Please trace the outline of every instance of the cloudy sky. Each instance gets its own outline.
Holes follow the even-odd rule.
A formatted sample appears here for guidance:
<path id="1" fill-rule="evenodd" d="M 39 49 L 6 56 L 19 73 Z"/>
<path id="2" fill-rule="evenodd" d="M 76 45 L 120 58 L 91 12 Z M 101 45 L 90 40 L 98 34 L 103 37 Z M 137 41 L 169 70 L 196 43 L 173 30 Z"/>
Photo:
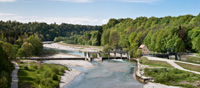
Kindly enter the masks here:
<path id="1" fill-rule="evenodd" d="M 154 16 L 158 17 L 171 16 L 185 15 L 186 14 L 198 15 L 200 11 L 200 0 L 0 0 L 0 20 L 6 21 L 9 20 L 14 20 L 22 22 L 34 22 L 34 21 L 50 23 L 55 23 L 59 24 L 62 23 L 83 24 L 90 25 L 99 25 L 106 24 L 110 18 L 131 18 L 135 19 L 137 17 L 144 16 L 149 17 Z"/>

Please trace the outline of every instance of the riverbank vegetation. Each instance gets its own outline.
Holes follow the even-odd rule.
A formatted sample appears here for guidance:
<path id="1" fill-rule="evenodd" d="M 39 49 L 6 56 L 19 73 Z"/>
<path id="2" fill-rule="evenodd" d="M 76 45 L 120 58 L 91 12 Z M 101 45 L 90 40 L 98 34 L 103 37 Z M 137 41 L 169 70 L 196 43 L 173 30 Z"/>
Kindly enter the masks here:
<path id="1" fill-rule="evenodd" d="M 19 63 L 20 69 L 18 73 L 19 80 L 18 85 L 19 83 L 19 88 L 31 88 L 29 87 L 34 88 L 57 88 L 59 87 L 59 83 L 61 78 L 61 75 L 64 75 L 66 69 L 67 70 L 69 69 L 66 66 L 50 64 L 42 63 L 36 63 L 34 62 L 30 63 L 26 62 L 28 63 Z"/>
<path id="2" fill-rule="evenodd" d="M 138 48 L 141 44 L 145 44 L 151 51 L 158 52 L 167 52 L 167 50 L 173 50 L 177 52 L 183 52 L 187 51 L 198 52 L 200 51 L 200 48 L 198 44 L 200 43 L 200 26 L 199 28 L 200 20 L 200 14 L 196 16 L 190 15 L 183 15 L 176 17 L 168 16 L 159 18 L 155 17 L 149 17 L 151 18 L 143 17 L 139 17 L 135 19 L 134 20 L 129 18 L 123 19 L 110 19 L 108 23 L 99 28 L 99 29 L 100 30 L 89 33 L 85 33 L 82 37 L 78 36 L 75 41 L 76 44 L 83 44 L 88 45 L 86 44 L 95 45 L 99 45 L 103 46 L 108 45 L 112 48 L 118 47 L 127 48 L 131 56 L 132 57 L 136 57 L 136 53 Z"/>
<path id="3" fill-rule="evenodd" d="M 196 65 L 189 64 L 178 62 L 174 62 L 177 64 L 182 67 L 186 69 L 200 72 L 200 66 Z"/>
<path id="4" fill-rule="evenodd" d="M 154 78 L 154 82 L 159 83 L 165 84 L 168 85 L 179 86 L 187 88 L 198 88 L 200 85 L 200 75 L 199 75 L 192 73 L 176 69 L 172 68 L 160 68 L 148 69 L 149 68 L 145 69 L 145 75 L 148 76 L 152 77 Z"/>
<path id="5" fill-rule="evenodd" d="M 6 52 L 9 52 L 4 49 L 7 48 L 11 48 L 9 47 L 1 47 L 4 46 L 4 43 L 0 41 L 0 88 L 7 88 L 11 87 L 11 76 L 10 76 L 14 68 L 13 64 L 10 62 L 8 55 L 11 55 Z"/>
<path id="6" fill-rule="evenodd" d="M 24 57 L 37 56 L 41 54 L 42 54 L 43 46 L 43 44 L 39 37 L 36 35 L 31 35 L 31 36 L 26 39 L 25 39 L 22 41 L 20 41 L 21 44 L 17 45 L 20 47 L 17 52 L 17 56 L 20 57 Z M 21 45 L 21 47 L 19 46 Z"/>
<path id="7" fill-rule="evenodd" d="M 36 35 L 22 35 L 15 40 L 13 40 L 13 37 L 12 32 L 8 35 L 9 34 L 4 35 L 4 32 L 8 33 L 6 31 L 2 32 L 1 33 L 2 29 L 0 29 L 0 85 L 1 83 L 0 88 L 9 88 L 11 85 L 11 74 L 14 69 L 14 67 L 12 63 L 11 62 L 12 60 L 16 60 L 16 57 L 26 57 L 40 55 L 42 53 L 43 45 L 43 44 L 40 38 Z M 6 36 L 8 37 L 5 37 Z"/>
<path id="8" fill-rule="evenodd" d="M 141 57 L 139 61 L 140 63 L 146 65 L 154 67 L 164 67 L 171 68 L 172 66 L 168 63 L 165 61 L 159 61 L 153 60 L 149 60 L 145 57 Z"/>
<path id="9" fill-rule="evenodd" d="M 75 36 L 71 36 L 69 37 L 55 37 L 54 42 L 58 42 L 62 41 L 64 43 L 71 44 L 75 44 L 75 40 L 74 42 Z"/>

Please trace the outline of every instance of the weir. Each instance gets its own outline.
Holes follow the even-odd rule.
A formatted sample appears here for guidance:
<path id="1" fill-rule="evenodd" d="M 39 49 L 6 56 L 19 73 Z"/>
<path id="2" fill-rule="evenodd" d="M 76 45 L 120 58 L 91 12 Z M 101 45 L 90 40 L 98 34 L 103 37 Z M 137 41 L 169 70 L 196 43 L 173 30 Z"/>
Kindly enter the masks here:
<path id="1" fill-rule="evenodd" d="M 86 52 L 86 55 L 85 60 L 92 61 L 93 58 L 89 56 L 91 56 L 91 54 L 97 54 L 97 59 L 99 59 L 101 61 L 108 59 L 130 59 L 130 57 L 127 51 L 113 51 L 109 52 Z M 102 57 L 101 54 L 108 54 L 108 57 Z M 117 53 L 120 54 L 120 57 L 117 57 L 116 55 Z M 115 57 L 110 57 L 113 52 L 114 56 Z M 123 57 L 122 54 L 126 55 L 126 57 Z"/>
<path id="2" fill-rule="evenodd" d="M 73 57 L 75 58 L 71 57 L 68 58 L 64 57 L 57 58 L 49 57 L 19 57 L 16 59 L 20 59 L 35 60 L 81 60 L 92 61 L 94 58 L 90 56 L 92 55 L 90 54 L 97 54 L 97 58 L 95 59 L 99 59 L 99 61 L 101 61 L 109 59 L 130 59 L 130 57 L 128 53 L 129 52 L 123 51 L 113 51 L 111 52 L 86 52 L 86 53 L 85 57 Z M 104 54 L 108 54 L 108 57 L 103 57 L 100 55 L 104 53 Z M 119 53 L 120 55 L 120 57 L 117 57 L 116 54 Z M 114 55 L 114 57 L 111 57 L 112 52 Z M 125 56 L 124 58 L 122 54 L 126 55 Z"/>

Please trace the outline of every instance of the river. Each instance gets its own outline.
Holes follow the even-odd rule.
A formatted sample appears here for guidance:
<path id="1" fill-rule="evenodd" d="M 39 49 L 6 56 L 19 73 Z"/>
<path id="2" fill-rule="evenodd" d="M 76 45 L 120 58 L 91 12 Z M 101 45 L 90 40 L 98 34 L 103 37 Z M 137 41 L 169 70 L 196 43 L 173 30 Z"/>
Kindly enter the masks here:
<path id="1" fill-rule="evenodd" d="M 142 84 L 136 80 L 133 76 L 133 72 L 135 64 L 134 62 L 130 62 L 125 60 L 120 60 L 105 60 L 102 62 L 93 61 L 91 62 L 95 67 L 91 69 L 86 69 L 82 67 L 74 67 L 68 66 L 69 68 L 73 68 L 78 70 L 82 72 L 82 74 L 76 77 L 72 82 L 65 86 L 63 87 L 66 88 L 142 88 L 143 84 Z M 84 52 L 75 51 L 71 51 L 55 49 L 60 53 L 62 53 L 71 54 L 84 56 Z"/>

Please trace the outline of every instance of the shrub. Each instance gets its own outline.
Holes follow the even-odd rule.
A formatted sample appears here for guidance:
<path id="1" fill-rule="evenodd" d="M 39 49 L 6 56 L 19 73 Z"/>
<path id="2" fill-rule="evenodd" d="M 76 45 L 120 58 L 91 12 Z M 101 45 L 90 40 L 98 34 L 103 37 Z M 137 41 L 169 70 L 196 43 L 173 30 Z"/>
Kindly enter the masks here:
<path id="1" fill-rule="evenodd" d="M 37 69 L 38 67 L 38 66 L 32 63 L 31 63 L 30 67 L 33 69 Z"/>
<path id="2" fill-rule="evenodd" d="M 142 50 L 140 48 L 138 51 L 137 49 L 136 56 L 137 57 L 141 57 L 142 55 Z"/>
<path id="3" fill-rule="evenodd" d="M 39 66 L 35 65 L 34 64 L 33 69 L 38 69 L 38 67 Z"/>
<path id="4" fill-rule="evenodd" d="M 41 81 L 39 76 L 36 76 L 35 81 L 37 84 L 40 84 Z"/>
<path id="5" fill-rule="evenodd" d="M 43 65 L 39 65 L 39 70 L 43 70 L 44 66 L 43 68 Z"/>
<path id="6" fill-rule="evenodd" d="M 58 78 L 57 74 L 53 73 L 51 76 L 53 80 L 58 80 Z"/>
<path id="7" fill-rule="evenodd" d="M 28 70 L 30 69 L 26 66 L 25 65 L 24 70 Z"/>
<path id="8" fill-rule="evenodd" d="M 3 71 L 2 71 L 0 75 L 0 77 L 4 77 L 9 78 L 9 74 L 7 72 Z"/>
<path id="9" fill-rule="evenodd" d="M 19 85 L 23 85 L 23 87 L 21 88 L 35 88 L 33 87 L 32 86 L 33 83 L 28 81 L 24 81 Z"/>
<path id="10" fill-rule="evenodd" d="M 44 78 L 47 78 L 51 76 L 51 74 L 49 70 L 45 71 L 43 74 Z"/>
<path id="11" fill-rule="evenodd" d="M 106 51 L 110 51 L 111 47 L 110 49 L 110 45 L 106 44 L 103 49 L 103 51 L 108 52 Z"/>
<path id="12" fill-rule="evenodd" d="M 6 77 L 2 77 L 0 80 L 0 88 L 7 88 L 7 85 L 8 81 Z"/>
<path id="13" fill-rule="evenodd" d="M 58 74 L 59 74 L 59 69 L 56 67 L 52 67 L 52 72 Z"/>
<path id="14" fill-rule="evenodd" d="M 65 68 L 63 67 L 61 67 L 60 70 L 60 72 L 64 73 L 65 72 Z"/>
<path id="15" fill-rule="evenodd" d="M 38 69 L 37 74 L 40 74 L 40 71 Z"/>
<path id="16" fill-rule="evenodd" d="M 55 88 L 56 86 L 51 78 L 46 78 L 48 79 L 43 80 L 43 85 L 47 88 Z"/>
<path id="17" fill-rule="evenodd" d="M 179 80 L 185 80 L 190 77 L 197 77 L 193 75 L 195 74 L 188 73 L 190 72 L 186 72 L 176 69 L 161 68 L 158 69 L 158 68 L 154 69 L 145 69 L 145 75 L 150 76 L 154 78 L 155 82 L 166 84 L 170 83 L 171 82 L 175 82 Z"/>

